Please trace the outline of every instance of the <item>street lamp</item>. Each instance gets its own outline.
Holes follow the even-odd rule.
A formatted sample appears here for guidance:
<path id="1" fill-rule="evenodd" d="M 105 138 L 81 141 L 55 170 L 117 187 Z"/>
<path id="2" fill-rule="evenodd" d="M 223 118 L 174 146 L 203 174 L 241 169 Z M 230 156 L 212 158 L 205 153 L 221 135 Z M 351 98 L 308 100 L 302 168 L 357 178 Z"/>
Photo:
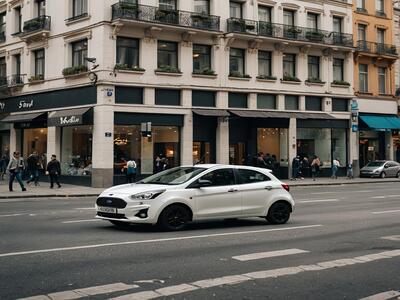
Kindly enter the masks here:
<path id="1" fill-rule="evenodd" d="M 96 58 L 94 58 L 86 57 L 85 60 L 93 64 L 91 68 L 90 69 L 89 78 L 93 85 L 96 85 L 98 78 L 97 74 L 94 72 L 93 71 L 100 66 L 98 65 L 100 64 L 95 64 L 96 62 Z"/>

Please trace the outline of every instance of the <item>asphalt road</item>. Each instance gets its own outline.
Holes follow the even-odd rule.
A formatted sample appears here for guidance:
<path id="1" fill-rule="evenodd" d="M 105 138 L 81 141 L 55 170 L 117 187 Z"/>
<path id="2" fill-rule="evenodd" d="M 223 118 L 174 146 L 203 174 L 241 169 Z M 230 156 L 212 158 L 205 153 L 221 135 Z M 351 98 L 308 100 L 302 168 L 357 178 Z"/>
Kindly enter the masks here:
<path id="1" fill-rule="evenodd" d="M 127 229 L 119 229 L 107 222 L 94 220 L 94 198 L 70 199 L 13 199 L 0 201 L 0 300 L 30 297 L 35 300 L 50 299 L 150 299 L 158 297 L 170 299 L 358 299 L 384 293 L 372 299 L 398 299 L 400 288 L 400 186 L 396 182 L 359 185 L 293 188 L 292 192 L 297 202 L 296 210 L 288 224 L 280 226 L 270 225 L 262 219 L 208 222 L 192 224 L 187 231 L 175 233 L 162 232 L 151 226 L 132 226 Z"/>

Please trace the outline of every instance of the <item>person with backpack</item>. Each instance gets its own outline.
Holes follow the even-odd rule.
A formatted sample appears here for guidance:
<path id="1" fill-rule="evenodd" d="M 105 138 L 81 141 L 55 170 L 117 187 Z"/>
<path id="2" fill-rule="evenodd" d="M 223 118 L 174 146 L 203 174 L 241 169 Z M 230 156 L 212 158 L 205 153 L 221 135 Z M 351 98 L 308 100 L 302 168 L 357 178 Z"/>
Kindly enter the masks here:
<path id="1" fill-rule="evenodd" d="M 59 182 L 59 177 L 61 174 L 61 169 L 60 162 L 57 160 L 56 155 L 53 154 L 50 161 L 47 165 L 46 172 L 50 177 L 50 188 L 53 188 L 55 182 L 58 186 L 58 188 L 61 188 L 61 184 Z"/>
<path id="2" fill-rule="evenodd" d="M 9 178 L 9 191 L 12 192 L 13 190 L 13 183 L 15 179 L 16 178 L 21 187 L 22 191 L 26 191 L 26 189 L 23 183 L 22 178 L 22 174 L 25 168 L 25 164 L 23 159 L 18 151 L 15 151 L 12 158 L 11 158 L 7 167 L 7 169 L 10 175 Z"/>
<path id="3" fill-rule="evenodd" d="M 134 183 L 136 180 L 137 169 L 137 165 L 135 161 L 132 159 L 127 162 L 127 168 L 126 173 L 127 183 Z"/>

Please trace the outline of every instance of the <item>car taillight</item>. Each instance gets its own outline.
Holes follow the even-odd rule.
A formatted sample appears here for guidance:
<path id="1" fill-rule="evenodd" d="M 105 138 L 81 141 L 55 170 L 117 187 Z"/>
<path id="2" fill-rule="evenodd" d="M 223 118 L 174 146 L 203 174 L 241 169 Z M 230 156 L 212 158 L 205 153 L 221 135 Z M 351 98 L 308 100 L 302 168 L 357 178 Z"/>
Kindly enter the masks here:
<path id="1" fill-rule="evenodd" d="M 289 192 L 290 190 L 290 188 L 288 184 L 284 183 L 283 182 L 282 186 L 285 190 Z"/>

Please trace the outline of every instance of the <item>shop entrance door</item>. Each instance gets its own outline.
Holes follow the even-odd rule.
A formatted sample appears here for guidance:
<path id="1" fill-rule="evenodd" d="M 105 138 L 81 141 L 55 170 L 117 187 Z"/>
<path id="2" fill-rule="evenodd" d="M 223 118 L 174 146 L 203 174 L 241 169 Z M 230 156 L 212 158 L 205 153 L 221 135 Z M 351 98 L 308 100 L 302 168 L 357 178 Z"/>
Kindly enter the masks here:
<path id="1" fill-rule="evenodd" d="M 368 162 L 380 159 L 379 150 L 379 140 L 377 139 L 361 139 L 360 142 L 359 153 L 360 151 L 360 166 L 361 168 L 365 166 Z"/>
<path id="2" fill-rule="evenodd" d="M 203 163 L 207 164 L 211 163 L 215 163 L 215 155 L 213 154 L 212 147 L 210 142 L 193 142 L 193 163 Z"/>
<path id="3" fill-rule="evenodd" d="M 24 129 L 22 136 L 22 152 L 25 159 L 31 154 L 36 151 L 40 157 L 44 159 L 47 153 L 47 128 L 31 128 L 29 129 Z"/>

